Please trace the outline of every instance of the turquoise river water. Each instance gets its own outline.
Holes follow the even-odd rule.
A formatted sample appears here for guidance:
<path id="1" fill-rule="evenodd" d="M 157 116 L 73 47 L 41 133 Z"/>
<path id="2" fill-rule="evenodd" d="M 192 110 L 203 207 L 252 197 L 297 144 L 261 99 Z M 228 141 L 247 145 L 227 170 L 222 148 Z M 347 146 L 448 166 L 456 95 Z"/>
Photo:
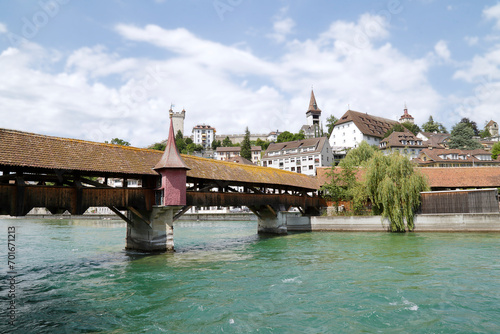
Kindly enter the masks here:
<path id="1" fill-rule="evenodd" d="M 124 251 L 125 224 L 111 221 L 21 220 L 0 220 L 1 271 L 0 276 L 0 333 L 221 333 L 500 333 L 500 234 L 441 234 L 337 233 L 319 232 L 290 234 L 286 236 L 267 238 L 256 236 L 256 222 L 180 222 L 175 224 L 175 253 L 154 256 Z M 15 227 L 15 258 L 13 268 L 9 268 L 7 254 L 9 227 Z M 14 275 L 16 297 L 9 296 L 10 282 Z M 9 309 L 10 305 L 16 306 L 14 314 Z"/>

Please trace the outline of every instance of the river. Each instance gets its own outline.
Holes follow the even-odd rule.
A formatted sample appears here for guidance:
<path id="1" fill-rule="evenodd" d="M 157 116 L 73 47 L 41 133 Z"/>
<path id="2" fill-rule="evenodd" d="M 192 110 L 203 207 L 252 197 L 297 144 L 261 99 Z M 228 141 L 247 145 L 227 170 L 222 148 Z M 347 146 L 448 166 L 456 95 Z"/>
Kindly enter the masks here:
<path id="1" fill-rule="evenodd" d="M 126 225 L 116 221 L 29 220 L 0 219 L 0 245 L 3 249 L 0 277 L 1 297 L 0 332 L 25 333 L 221 333 L 496 333 L 500 332 L 500 234 L 432 233 L 391 234 L 387 233 L 297 233 L 279 237 L 258 237 L 256 222 L 178 222 L 174 228 L 176 253 L 152 255 L 124 251 Z M 8 269 L 7 244 L 10 227 L 15 227 L 15 251 L 10 253 L 14 266 Z M 9 297 L 10 279 L 15 279 L 15 297 Z M 9 312 L 10 305 L 15 305 L 15 313 Z M 14 316 L 13 325 L 9 323 L 9 314 Z"/>

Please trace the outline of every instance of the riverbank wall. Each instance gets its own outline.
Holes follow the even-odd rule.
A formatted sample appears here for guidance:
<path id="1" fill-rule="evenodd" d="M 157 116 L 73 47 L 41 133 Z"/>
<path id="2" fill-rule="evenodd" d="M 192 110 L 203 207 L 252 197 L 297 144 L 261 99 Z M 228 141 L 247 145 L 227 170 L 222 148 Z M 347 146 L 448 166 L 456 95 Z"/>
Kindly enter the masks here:
<path id="1" fill-rule="evenodd" d="M 479 214 L 424 214 L 416 216 L 414 224 L 415 225 L 414 232 L 500 232 L 500 213 L 491 213 Z M 390 225 L 387 219 L 382 220 L 380 216 L 334 216 L 328 217 L 322 216 L 320 217 L 311 217 L 310 221 L 300 220 L 287 220 L 287 227 L 288 231 L 310 231 L 365 232 L 385 232 L 390 231 Z"/>

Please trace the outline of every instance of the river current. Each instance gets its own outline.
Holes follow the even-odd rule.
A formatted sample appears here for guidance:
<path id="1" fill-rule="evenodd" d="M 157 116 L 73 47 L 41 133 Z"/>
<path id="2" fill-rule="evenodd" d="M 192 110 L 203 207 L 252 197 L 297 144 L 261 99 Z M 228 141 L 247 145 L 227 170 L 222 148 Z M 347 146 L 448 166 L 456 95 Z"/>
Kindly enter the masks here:
<path id="1" fill-rule="evenodd" d="M 296 233 L 278 237 L 258 237 L 256 222 L 179 222 L 174 225 L 175 253 L 155 255 L 124 251 L 126 227 L 124 223 L 112 221 L 28 220 L 0 219 L 1 270 L 0 275 L 0 332 L 25 333 L 222 333 L 500 333 L 500 234 L 432 233 L 393 234 L 387 233 Z M 8 227 L 15 227 L 15 265 L 8 268 Z M 15 297 L 9 296 L 10 282 L 15 277 Z M 9 325 L 12 301 L 15 306 L 15 320 Z"/>

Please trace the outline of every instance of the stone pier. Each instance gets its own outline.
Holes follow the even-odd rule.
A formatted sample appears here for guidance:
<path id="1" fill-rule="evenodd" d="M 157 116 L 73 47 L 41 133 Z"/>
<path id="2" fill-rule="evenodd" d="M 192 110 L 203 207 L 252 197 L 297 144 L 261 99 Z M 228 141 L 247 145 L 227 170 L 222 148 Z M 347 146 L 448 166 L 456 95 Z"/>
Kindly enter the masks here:
<path id="1" fill-rule="evenodd" d="M 129 220 L 134 224 L 128 224 L 127 230 L 126 245 L 126 250 L 135 250 L 145 252 L 161 252 L 174 251 L 173 226 L 173 215 L 181 208 L 178 206 L 154 206 L 151 212 L 135 212 L 129 211 Z"/>
<path id="2" fill-rule="evenodd" d="M 310 224 L 310 217 L 306 216 L 303 216 L 299 213 L 283 211 L 279 211 L 274 214 L 269 210 L 259 212 L 258 225 L 258 234 L 287 234 L 289 225 L 294 226 L 298 224 Z"/>

